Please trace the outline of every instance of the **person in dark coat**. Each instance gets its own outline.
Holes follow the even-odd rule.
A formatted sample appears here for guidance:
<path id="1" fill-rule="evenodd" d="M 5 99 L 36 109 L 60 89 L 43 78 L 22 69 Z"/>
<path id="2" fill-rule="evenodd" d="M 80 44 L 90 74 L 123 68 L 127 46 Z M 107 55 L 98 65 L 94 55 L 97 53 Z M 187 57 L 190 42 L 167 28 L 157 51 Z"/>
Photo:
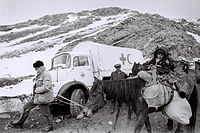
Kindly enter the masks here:
<path id="1" fill-rule="evenodd" d="M 43 130 L 47 132 L 53 130 L 53 121 L 51 113 L 50 114 L 49 103 L 54 100 L 53 94 L 53 90 L 51 77 L 50 73 L 46 70 L 42 61 L 36 61 L 33 65 L 37 73 L 35 80 L 35 83 L 33 89 L 33 96 L 30 101 L 29 101 L 24 105 L 22 114 L 21 114 L 20 118 L 16 121 L 11 121 L 10 124 L 15 127 L 22 127 L 29 114 L 30 110 L 37 106 L 39 106 L 41 114 L 45 117 L 47 124 L 47 125 Z"/>
<path id="2" fill-rule="evenodd" d="M 154 53 L 154 57 L 149 61 L 148 61 L 142 65 L 149 65 L 151 70 L 152 71 L 148 71 L 151 73 L 153 80 L 152 84 L 155 84 L 157 79 L 157 75 L 163 75 L 162 77 L 166 78 L 167 77 L 169 81 L 169 77 L 165 76 L 171 72 L 169 71 L 173 71 L 176 65 L 176 62 L 175 61 L 170 55 L 168 48 L 164 47 L 160 47 L 162 48 L 157 48 L 155 52 Z"/>
<path id="3" fill-rule="evenodd" d="M 123 79 L 126 79 L 127 77 L 126 73 L 120 70 L 121 68 L 121 64 L 115 64 L 114 66 L 116 69 L 117 70 L 111 73 L 111 77 L 110 80 L 114 80 L 115 81 Z M 115 100 L 113 98 L 113 101 L 111 101 L 111 106 L 112 110 L 111 113 L 114 113 L 116 104 Z"/>
<path id="4" fill-rule="evenodd" d="M 166 47 L 162 47 L 157 49 L 156 50 L 154 53 L 154 57 L 149 61 L 143 64 L 146 65 L 157 65 L 157 71 L 159 75 L 161 75 L 165 74 L 170 73 L 170 69 L 172 72 L 175 67 L 175 60 L 170 56 L 169 51 Z"/>
<path id="5" fill-rule="evenodd" d="M 120 70 L 121 68 L 121 64 L 115 64 L 114 66 L 116 69 L 117 70 L 111 73 L 111 77 L 110 80 L 118 80 L 127 78 L 127 77 L 126 73 Z"/>

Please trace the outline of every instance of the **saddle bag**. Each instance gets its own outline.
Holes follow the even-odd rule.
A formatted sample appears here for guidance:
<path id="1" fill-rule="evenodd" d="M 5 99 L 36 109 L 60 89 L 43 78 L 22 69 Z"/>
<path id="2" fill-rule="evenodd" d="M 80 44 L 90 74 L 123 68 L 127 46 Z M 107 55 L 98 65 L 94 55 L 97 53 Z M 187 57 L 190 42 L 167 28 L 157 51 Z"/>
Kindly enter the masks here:
<path id="1" fill-rule="evenodd" d="M 156 84 L 155 84 L 144 88 L 144 91 L 143 89 L 142 94 L 144 98 L 148 105 L 148 107 L 153 107 L 157 108 L 164 105 L 168 104 L 171 99 L 171 98 L 173 94 L 173 92 L 171 88 L 167 86 L 163 85 L 160 83 Z"/>
<path id="2" fill-rule="evenodd" d="M 187 98 L 181 98 L 176 90 L 175 92 L 174 90 L 174 95 L 172 100 L 168 105 L 164 107 L 164 112 L 167 116 L 173 120 L 174 120 L 182 124 L 189 124 L 189 120 L 192 115 L 192 113 L 190 105 L 186 99 Z"/>

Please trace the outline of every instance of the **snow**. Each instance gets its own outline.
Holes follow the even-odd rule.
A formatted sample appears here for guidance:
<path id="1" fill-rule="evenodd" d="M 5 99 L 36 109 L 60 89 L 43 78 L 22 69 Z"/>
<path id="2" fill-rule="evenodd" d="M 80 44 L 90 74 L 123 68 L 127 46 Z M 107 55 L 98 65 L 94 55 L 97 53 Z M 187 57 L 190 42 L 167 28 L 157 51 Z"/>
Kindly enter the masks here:
<path id="1" fill-rule="evenodd" d="M 73 15 L 68 15 L 69 19 L 68 23 L 69 22 L 72 22 L 76 20 L 77 20 L 78 17 Z"/>
<path id="2" fill-rule="evenodd" d="M 197 41 L 198 42 L 200 43 L 200 36 L 196 34 L 189 32 L 186 33 L 189 34 L 193 36 Z"/>
<path id="3" fill-rule="evenodd" d="M 34 25 L 32 25 L 32 26 L 20 28 L 19 29 L 13 28 L 12 30 L 6 31 L 2 32 L 4 31 L 0 31 L 0 35 L 11 34 L 9 33 L 16 32 L 20 32 L 26 30 L 37 28 L 42 26 Z"/>
<path id="4" fill-rule="evenodd" d="M 23 56 L 19 58 L 4 59 L 0 60 L 0 77 L 18 77 L 32 75 L 36 75 L 36 71 L 33 69 L 32 65 L 36 60 L 40 60 L 44 62 L 44 64 L 48 71 L 48 69 L 50 69 L 51 62 L 51 58 L 54 56 L 57 51 L 61 46 L 55 46 L 54 49 L 49 49 L 45 51 L 39 52 L 31 52 L 25 55 L 21 55 Z M 32 93 L 33 89 L 32 90 L 33 84 L 32 78 L 28 80 L 25 80 L 16 85 L 13 85 L 0 88 L 0 96 L 14 96 L 23 95 L 21 94 L 29 95 Z"/>
<path id="5" fill-rule="evenodd" d="M 50 69 L 51 62 L 51 58 L 55 55 L 57 51 L 61 46 L 56 46 L 52 49 L 48 49 L 44 51 L 36 52 L 31 52 L 27 54 L 23 55 L 19 58 L 15 57 L 15 58 L 4 59 L 0 60 L 0 76 L 2 76 L 8 74 L 12 75 L 12 77 L 16 77 L 25 76 L 32 74 L 35 74 L 35 70 L 33 69 L 32 65 L 36 60 L 40 60 L 44 62 L 44 66 L 45 65 L 47 69 Z"/>
<path id="6" fill-rule="evenodd" d="M 13 50 L 14 49 L 19 49 L 23 47 L 27 47 L 34 43 L 36 43 L 39 41 L 34 41 L 33 43 L 33 41 L 30 43 L 26 43 L 18 45 L 17 45 L 14 44 L 21 43 L 19 42 L 29 38 L 39 35 L 46 32 L 50 31 L 59 27 L 60 26 L 53 26 L 47 29 L 48 30 L 38 32 L 33 34 L 27 35 L 29 36 L 24 37 L 14 40 L 11 41 L 7 43 L 3 43 L 2 46 L 0 43 L 0 49 L 1 47 L 0 52 L 1 54 L 5 52 L 8 52 Z M 15 45 L 16 46 L 13 46 L 11 45 Z M 10 46 L 12 46 L 12 47 L 8 47 Z"/>
<path id="7" fill-rule="evenodd" d="M 16 96 L 25 94 L 26 95 L 30 95 L 32 93 L 33 89 L 32 90 L 33 86 L 33 79 L 28 79 L 30 80 L 25 80 L 20 83 L 16 85 L 7 86 L 2 88 L 0 88 L 0 97 L 3 96 L 11 96 L 9 97 Z"/>

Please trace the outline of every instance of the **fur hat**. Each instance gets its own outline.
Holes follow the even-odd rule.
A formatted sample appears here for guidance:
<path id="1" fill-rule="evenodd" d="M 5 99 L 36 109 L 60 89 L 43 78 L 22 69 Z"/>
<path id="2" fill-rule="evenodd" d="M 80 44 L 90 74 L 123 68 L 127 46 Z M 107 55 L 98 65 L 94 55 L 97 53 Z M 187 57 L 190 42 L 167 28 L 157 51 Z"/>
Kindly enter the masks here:
<path id="1" fill-rule="evenodd" d="M 121 64 L 115 64 L 114 67 L 117 68 L 121 68 Z"/>
<path id="2" fill-rule="evenodd" d="M 40 68 L 38 67 L 44 66 L 43 62 L 39 60 L 34 63 L 33 64 L 34 69 L 35 68 Z"/>

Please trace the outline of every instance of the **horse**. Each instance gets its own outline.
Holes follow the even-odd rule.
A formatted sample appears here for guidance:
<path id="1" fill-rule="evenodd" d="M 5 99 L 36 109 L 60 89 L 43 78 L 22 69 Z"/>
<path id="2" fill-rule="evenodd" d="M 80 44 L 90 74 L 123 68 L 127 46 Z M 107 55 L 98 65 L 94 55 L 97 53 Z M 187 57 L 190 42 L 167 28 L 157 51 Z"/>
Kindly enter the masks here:
<path id="1" fill-rule="evenodd" d="M 180 88 L 176 91 L 178 91 L 181 97 L 186 97 L 191 107 L 192 111 L 192 117 L 190 118 L 190 122 L 188 125 L 188 126 L 191 130 L 191 132 L 194 132 L 195 128 L 196 120 L 197 109 L 198 101 L 198 95 L 195 82 L 194 82 L 192 77 L 188 74 L 188 68 L 189 70 L 188 64 L 185 63 L 181 61 L 177 61 L 177 65 L 174 71 L 175 76 L 179 78 L 180 79 L 179 82 Z M 132 73 L 133 75 L 137 75 L 138 72 L 142 70 L 148 70 L 148 66 L 146 65 L 142 65 L 139 63 L 134 63 L 133 67 L 132 68 Z M 167 126 L 169 130 L 172 130 L 173 128 L 173 121 L 170 119 L 168 119 L 168 121 Z M 176 131 L 177 132 L 179 132 L 182 125 L 179 122 Z"/>
<path id="2" fill-rule="evenodd" d="M 132 112 L 132 111 L 136 114 L 137 120 L 135 124 L 135 128 L 134 132 L 139 133 L 144 125 L 145 125 L 148 132 L 149 133 L 151 133 L 151 127 L 148 114 L 157 111 L 150 108 L 149 108 L 141 93 L 141 92 L 145 86 L 146 82 L 142 79 L 138 77 L 134 77 L 130 79 L 125 79 L 117 81 L 106 81 L 96 80 L 92 86 L 89 98 L 85 108 L 83 111 L 84 112 L 86 116 L 90 116 L 90 117 L 100 108 L 104 107 L 105 103 L 106 105 L 107 100 L 114 100 L 118 101 L 118 107 L 124 102 L 128 105 L 129 112 L 128 115 L 130 116 Z M 192 109 L 192 117 L 190 118 L 190 122 L 188 126 L 189 126 L 192 132 L 193 132 L 195 128 L 198 99 L 196 87 L 192 79 L 189 75 L 186 74 L 181 81 L 183 84 L 188 86 L 193 89 L 192 90 L 191 94 L 186 95 Z M 146 68 L 146 66 L 142 66 L 139 64 L 134 63 L 133 70 L 133 74 L 137 74 L 137 73 L 139 69 L 137 68 Z M 176 132 L 179 132 L 180 130 L 181 125 L 179 123 Z M 173 125 L 172 121 L 169 121 L 167 125 Z M 115 124 L 117 120 L 117 118 L 119 113 L 116 114 Z M 119 108 L 118 108 L 118 113 L 119 112 Z"/>
<path id="3" fill-rule="evenodd" d="M 114 125 L 114 130 L 115 128 L 122 103 L 125 103 L 128 107 L 128 116 L 129 120 L 132 112 L 132 111 L 136 114 L 137 118 L 137 120 L 135 126 L 135 133 L 139 133 L 145 123 L 148 133 L 151 133 L 151 128 L 148 114 L 149 112 L 148 106 L 144 99 L 142 97 L 141 92 L 145 85 L 145 81 L 141 79 L 136 77 L 134 78 L 117 80 L 115 81 L 111 81 L 107 80 L 107 81 L 96 80 L 93 85 L 91 89 L 90 95 L 87 103 L 86 104 L 86 109 L 82 109 L 86 112 L 83 113 L 87 116 L 92 117 L 93 113 L 97 111 L 97 109 L 101 108 L 106 104 L 102 104 L 100 103 L 105 103 L 106 101 L 111 100 L 117 101 L 118 105 L 118 109 L 116 115 L 115 121 L 113 127 Z"/>

